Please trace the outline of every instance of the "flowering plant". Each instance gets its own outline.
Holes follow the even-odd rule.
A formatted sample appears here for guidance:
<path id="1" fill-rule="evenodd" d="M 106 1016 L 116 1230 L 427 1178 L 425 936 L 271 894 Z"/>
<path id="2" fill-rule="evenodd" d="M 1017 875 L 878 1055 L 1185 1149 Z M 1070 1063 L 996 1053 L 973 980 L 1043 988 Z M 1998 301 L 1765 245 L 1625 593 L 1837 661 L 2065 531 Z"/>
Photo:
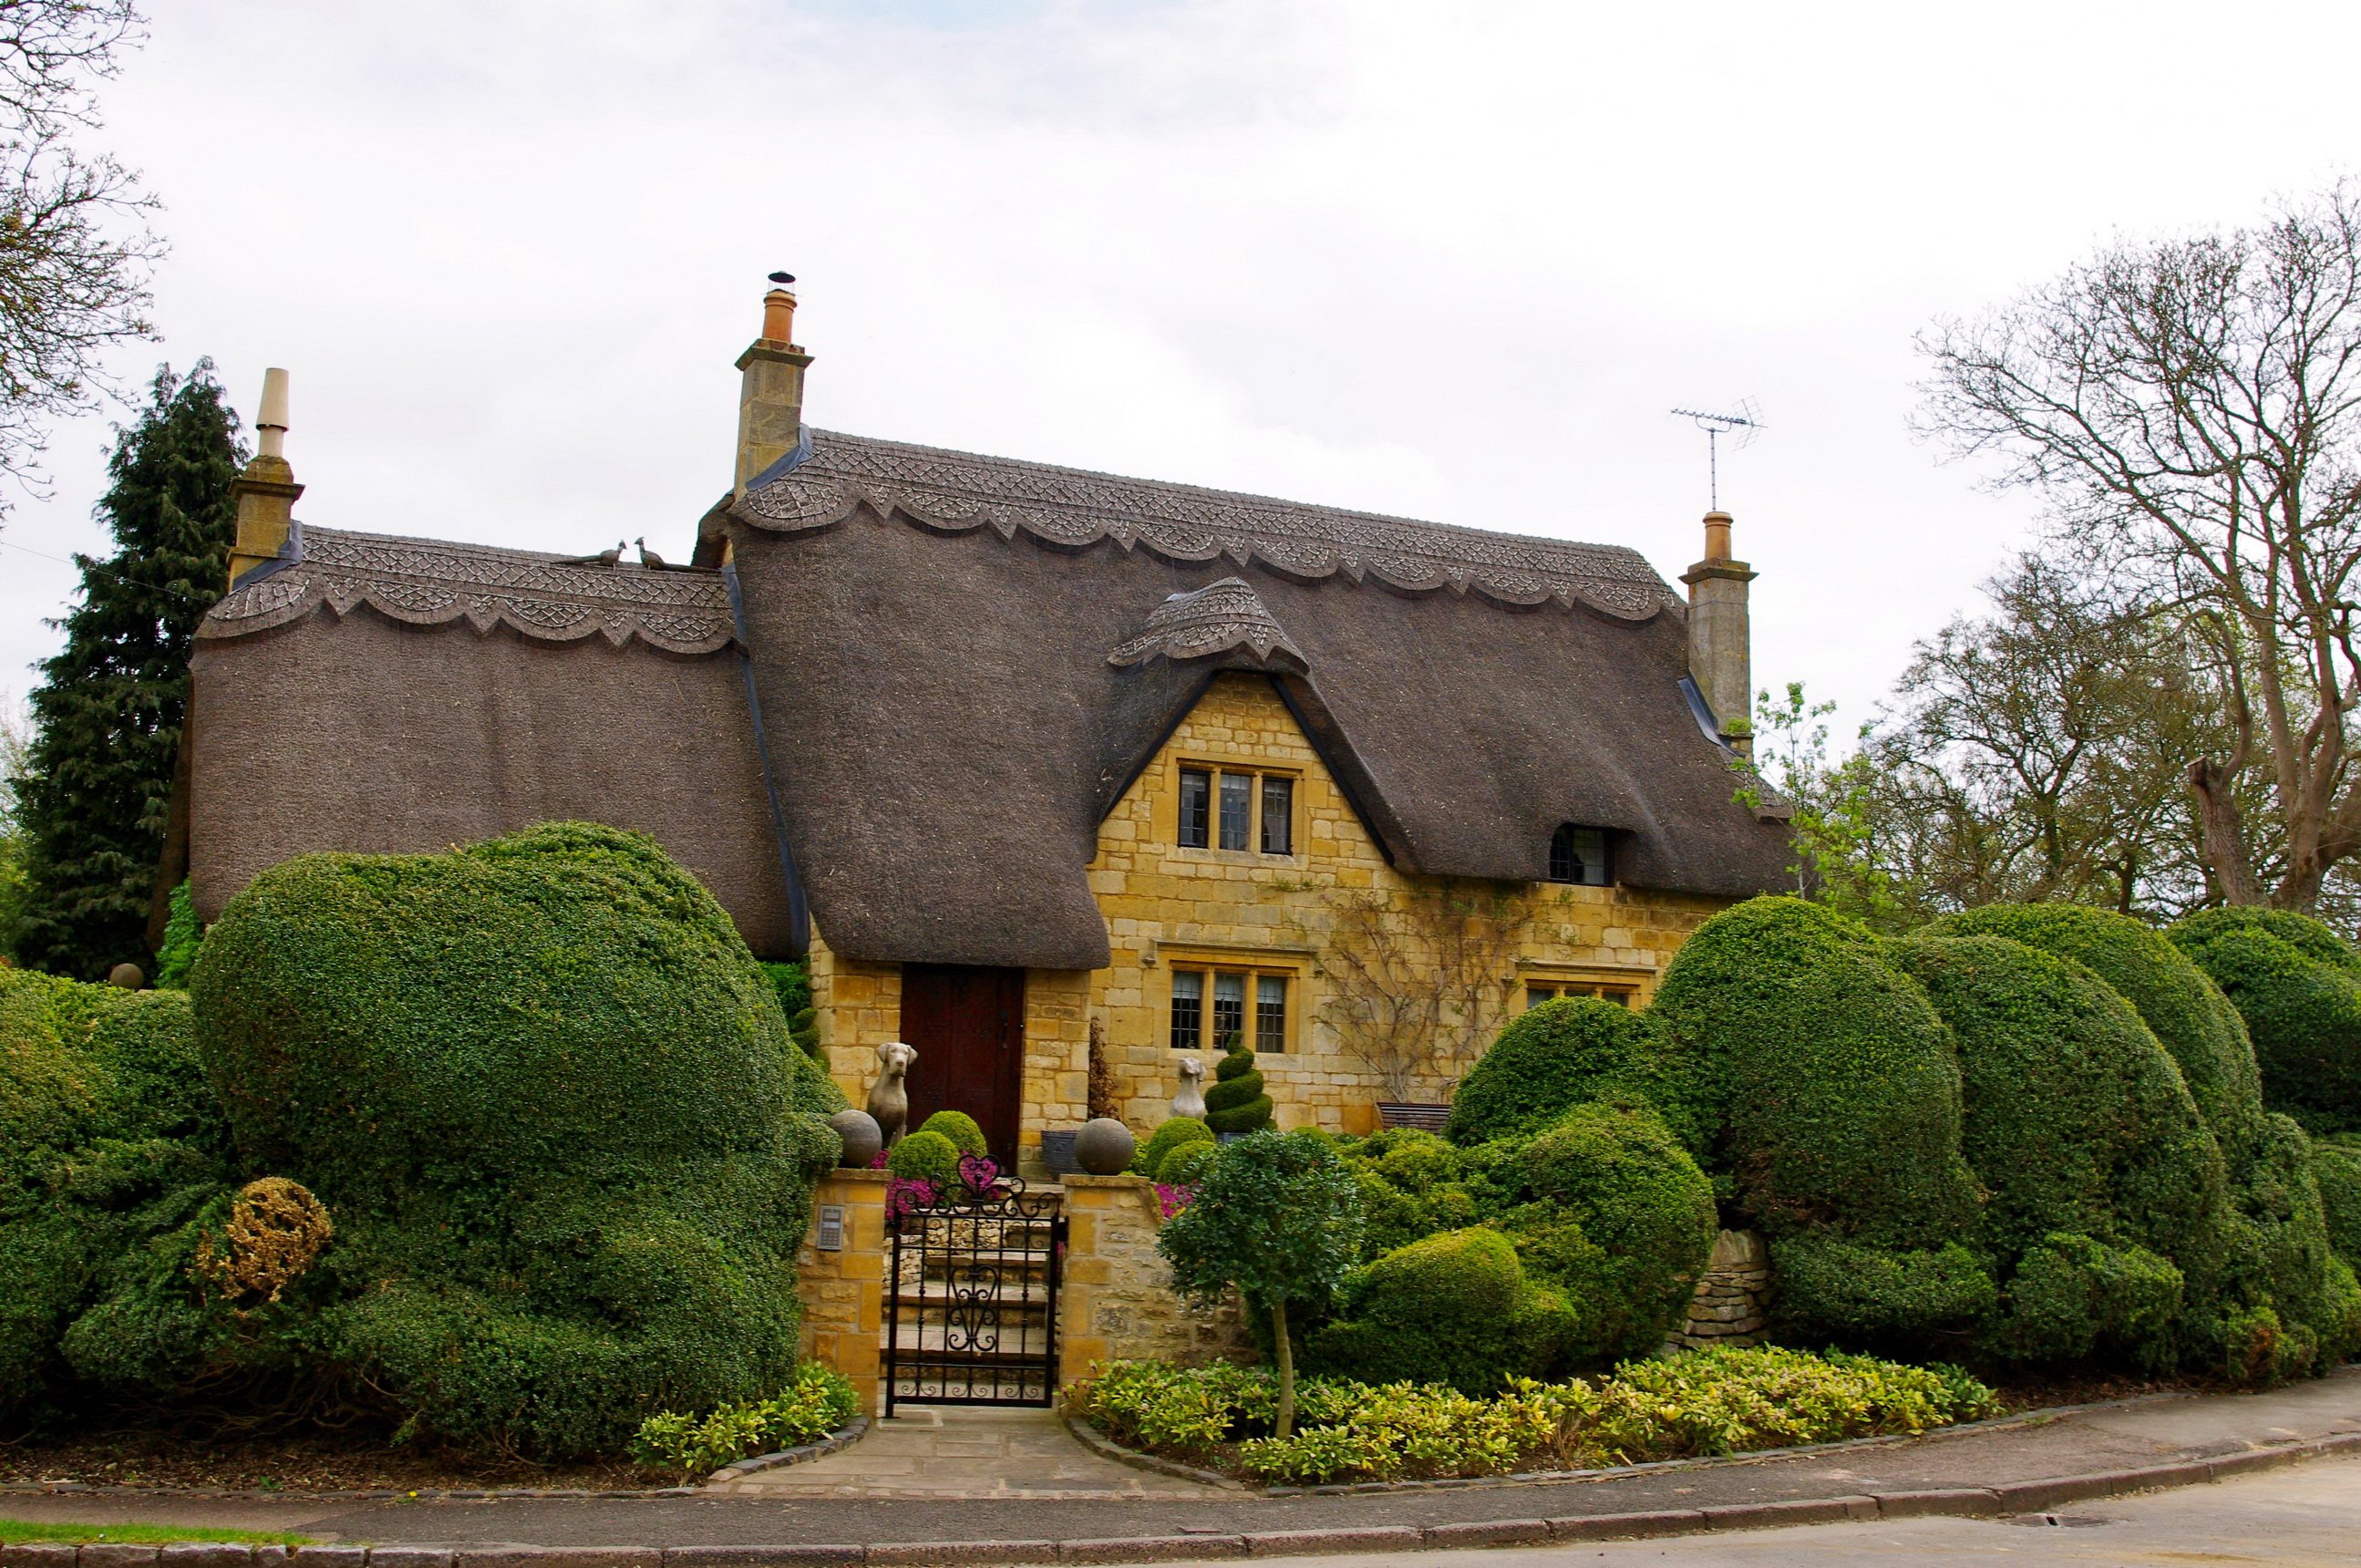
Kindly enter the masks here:
<path id="1" fill-rule="evenodd" d="M 964 1155 L 960 1159 L 958 1168 L 960 1179 L 972 1194 L 979 1198 L 989 1196 L 999 1180 L 999 1168 L 995 1161 L 986 1156 Z"/>
<path id="2" fill-rule="evenodd" d="M 894 1177 L 889 1179 L 886 1200 L 886 1210 L 889 1217 L 896 1219 L 934 1204 L 940 1195 L 935 1184 L 928 1180 Z"/>
<path id="3" fill-rule="evenodd" d="M 1161 1217 L 1169 1220 L 1184 1209 L 1195 1198 L 1196 1190 L 1194 1185 L 1170 1185 L 1157 1183 L 1155 1187 L 1160 1208 Z"/>

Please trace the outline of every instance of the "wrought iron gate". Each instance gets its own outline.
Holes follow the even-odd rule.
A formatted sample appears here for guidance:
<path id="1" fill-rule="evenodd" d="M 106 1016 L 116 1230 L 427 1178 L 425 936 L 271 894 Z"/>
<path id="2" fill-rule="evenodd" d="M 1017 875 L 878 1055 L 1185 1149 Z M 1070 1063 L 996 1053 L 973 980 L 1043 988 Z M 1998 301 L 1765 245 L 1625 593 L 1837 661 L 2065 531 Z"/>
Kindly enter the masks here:
<path id="1" fill-rule="evenodd" d="M 891 1417 L 897 1403 L 1049 1406 L 1057 1390 L 1057 1294 L 1067 1230 L 1058 1194 L 1028 1194 L 1020 1179 L 991 1173 L 988 1161 L 962 1162 L 970 1179 L 946 1182 L 939 1194 L 919 1184 L 895 1182 L 889 1197 L 890 1247 L 885 1306 L 884 1413 Z"/>

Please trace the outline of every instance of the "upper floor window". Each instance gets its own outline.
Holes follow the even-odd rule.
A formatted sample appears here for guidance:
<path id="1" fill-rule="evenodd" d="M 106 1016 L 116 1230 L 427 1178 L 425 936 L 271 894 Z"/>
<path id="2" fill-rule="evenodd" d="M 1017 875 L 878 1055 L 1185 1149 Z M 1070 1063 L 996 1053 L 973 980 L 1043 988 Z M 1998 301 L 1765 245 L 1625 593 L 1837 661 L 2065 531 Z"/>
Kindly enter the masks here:
<path id="1" fill-rule="evenodd" d="M 1563 824 L 1554 831 L 1550 847 L 1548 878 L 1551 882 L 1602 886 L 1609 883 L 1608 848 L 1604 829 Z"/>
<path id="2" fill-rule="evenodd" d="M 1283 773 L 1182 766 L 1180 773 L 1177 842 L 1183 848 L 1210 849 L 1284 856 L 1293 854 L 1294 776 Z"/>
<path id="3" fill-rule="evenodd" d="M 1285 1053 L 1288 1041 L 1290 973 L 1272 970 L 1226 969 L 1216 963 L 1181 963 L 1172 969 L 1170 1042 L 1172 1049 L 1208 1052 L 1224 1051 L 1235 1039 L 1264 1054 Z"/>
<path id="4" fill-rule="evenodd" d="M 1547 1002 L 1565 998 L 1593 998 L 1607 1001 L 1627 1008 L 1634 1005 L 1637 992 L 1635 987 L 1609 984 L 1536 979 L 1524 981 L 1525 1007 L 1528 1011 Z"/>

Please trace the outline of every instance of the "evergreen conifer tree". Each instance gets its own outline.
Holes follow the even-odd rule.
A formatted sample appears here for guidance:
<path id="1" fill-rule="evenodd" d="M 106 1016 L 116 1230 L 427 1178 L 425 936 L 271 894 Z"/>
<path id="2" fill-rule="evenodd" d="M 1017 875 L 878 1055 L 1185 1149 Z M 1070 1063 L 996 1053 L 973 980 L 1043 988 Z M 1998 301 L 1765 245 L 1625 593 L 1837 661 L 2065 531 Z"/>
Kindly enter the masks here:
<path id="1" fill-rule="evenodd" d="M 147 409 L 119 435 L 108 465 L 112 485 L 97 508 L 117 546 L 110 557 L 75 556 L 83 576 L 82 599 L 61 620 L 66 646 L 43 664 L 44 682 L 29 697 L 34 732 L 16 781 L 18 824 L 24 837 L 25 909 L 17 940 L 20 962 L 82 979 L 100 979 L 117 962 L 148 963 L 145 935 L 156 884 L 189 688 L 188 655 L 194 629 L 222 591 L 236 523 L 231 485 L 243 460 L 236 420 L 205 359 L 183 378 L 159 367 Z"/>

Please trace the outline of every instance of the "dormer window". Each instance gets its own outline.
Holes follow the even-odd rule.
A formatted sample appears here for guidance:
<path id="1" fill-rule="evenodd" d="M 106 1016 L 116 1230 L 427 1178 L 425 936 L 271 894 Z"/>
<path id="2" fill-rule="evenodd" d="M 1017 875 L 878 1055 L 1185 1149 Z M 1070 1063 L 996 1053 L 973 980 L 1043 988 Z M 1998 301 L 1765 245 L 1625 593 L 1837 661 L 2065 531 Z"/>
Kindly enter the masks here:
<path id="1" fill-rule="evenodd" d="M 1183 765 L 1180 768 L 1176 842 L 1182 848 L 1288 857 L 1295 853 L 1295 775 L 1257 769 Z"/>
<path id="2" fill-rule="evenodd" d="M 1556 883 L 1598 886 L 1608 885 L 1609 874 L 1607 838 L 1604 829 L 1565 824 L 1556 828 L 1550 844 L 1548 880 Z"/>

